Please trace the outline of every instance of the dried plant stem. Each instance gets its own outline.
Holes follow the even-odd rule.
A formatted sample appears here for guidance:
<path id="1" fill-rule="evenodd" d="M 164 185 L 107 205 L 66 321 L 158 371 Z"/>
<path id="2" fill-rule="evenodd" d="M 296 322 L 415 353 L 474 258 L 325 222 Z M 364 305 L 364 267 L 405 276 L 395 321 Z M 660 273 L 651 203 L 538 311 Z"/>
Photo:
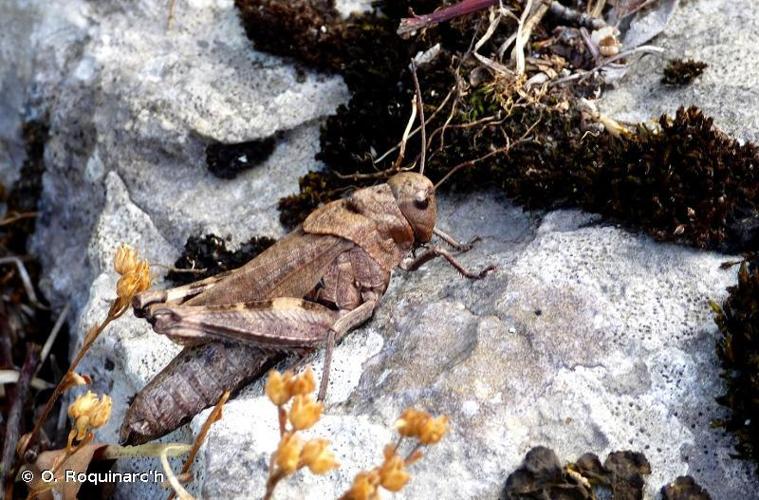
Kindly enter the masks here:
<path id="1" fill-rule="evenodd" d="M 98 337 L 101 332 L 114 320 L 123 314 L 129 306 L 117 298 L 112 304 L 105 320 L 95 328 L 89 330 L 85 337 L 83 344 L 72 361 L 67 371 L 56 386 L 52 394 L 48 400 L 32 431 L 19 451 L 19 455 L 22 457 L 27 449 L 34 444 L 34 441 L 48 417 L 55 403 L 61 395 L 67 386 L 67 382 L 86 353 Z"/>
<path id="2" fill-rule="evenodd" d="M 221 418 L 223 406 L 229 398 L 231 393 L 229 390 L 225 390 L 214 408 L 205 421 L 196 438 L 180 473 L 180 477 L 185 477 L 188 475 L 197 454 L 209 431 L 212 424 Z M 168 496 L 169 500 L 174 499 L 174 491 Z"/>
<path id="3" fill-rule="evenodd" d="M 176 0 L 169 0 L 168 11 L 167 21 L 167 25 L 166 27 L 167 31 L 171 29 L 171 27 L 174 15 L 175 5 Z"/>
<path id="4" fill-rule="evenodd" d="M 170 445 L 163 449 L 160 455 L 160 460 L 165 473 L 166 473 L 168 482 L 180 500 L 192 500 L 193 498 L 182 485 L 174 473 L 168 460 L 168 455 L 170 451 L 173 451 L 174 446 Z"/>
<path id="5" fill-rule="evenodd" d="M 270 475 L 267 480 L 265 494 L 263 498 L 265 500 L 270 500 L 277 485 L 286 475 L 280 470 L 277 471 Z M 274 458 L 272 455 L 272 459 L 270 463 L 270 471 L 274 466 Z"/>
<path id="6" fill-rule="evenodd" d="M 28 343 L 25 360 L 20 372 L 19 380 L 16 386 L 16 397 L 11 406 L 6 423 L 6 429 L 0 467 L 2 471 L 2 480 L 7 492 L 11 489 L 15 473 L 14 461 L 16 445 L 19 439 L 21 420 L 24 406 L 28 396 L 32 378 L 39 362 L 39 345 Z M 9 473 L 13 470 L 14 474 Z"/>
<path id="7" fill-rule="evenodd" d="M 416 64 L 412 58 L 411 65 L 412 75 L 415 89 L 417 108 L 418 106 L 421 131 L 421 151 L 420 168 L 419 173 L 423 175 L 426 161 L 426 143 L 427 145 L 424 108 L 421 90 L 417 74 Z"/>
<path id="8" fill-rule="evenodd" d="M 283 437 L 286 431 L 287 414 L 286 410 L 283 405 L 277 406 L 278 414 L 278 418 L 280 438 Z"/>
<path id="9" fill-rule="evenodd" d="M 40 362 L 37 369 L 37 374 L 45 361 L 63 325 L 70 309 L 70 304 L 66 303 L 64 307 L 61 311 L 42 348 L 40 356 Z"/>
<path id="10" fill-rule="evenodd" d="M 402 37 L 408 37 L 421 30 L 463 15 L 473 13 L 498 4 L 500 0 L 464 0 L 458 3 L 431 13 L 402 19 L 396 32 Z M 544 8 L 550 10 L 552 14 L 565 20 L 593 29 L 598 29 L 607 25 L 605 21 L 599 17 L 605 4 L 605 0 L 600 0 L 590 14 L 583 13 L 562 4 L 556 0 L 539 0 Z M 526 4 L 525 11 L 529 11 Z"/>
<path id="11" fill-rule="evenodd" d="M 36 307 L 40 309 L 49 309 L 39 302 L 35 292 L 31 279 L 21 258 L 17 256 L 1 257 L 0 260 L 0 265 L 5 264 L 15 264 L 30 302 Z"/>
<path id="12" fill-rule="evenodd" d="M 18 383 L 20 376 L 20 372 L 16 370 L 0 370 L 0 385 L 10 384 L 14 384 Z M 31 387 L 37 390 L 46 390 L 54 387 L 54 385 L 47 382 L 47 381 L 34 377 L 30 383 Z"/>
<path id="13" fill-rule="evenodd" d="M 532 8 L 533 0 L 527 0 L 518 26 L 515 42 L 515 46 L 512 53 L 516 63 L 516 71 L 518 75 L 524 74 L 526 65 L 524 49 L 534 28 L 549 10 L 549 5 L 546 3 L 542 3 L 535 9 L 535 13 L 528 18 Z"/>
<path id="14" fill-rule="evenodd" d="M 500 0 L 464 0 L 456 4 L 433 12 L 433 13 L 402 19 L 398 28 L 397 33 L 402 37 L 410 35 L 417 31 L 457 17 L 478 11 L 497 4 Z"/>
<path id="15" fill-rule="evenodd" d="M 4 226 L 7 225 L 12 224 L 18 221 L 32 218 L 36 218 L 38 216 L 38 212 L 25 212 L 21 213 L 16 213 L 6 216 L 4 219 L 0 220 L 0 226 Z"/>
<path id="16" fill-rule="evenodd" d="M 148 443 L 138 446 L 131 446 L 109 445 L 103 448 L 101 452 L 97 453 L 97 458 L 104 460 L 113 460 L 122 458 L 151 457 L 159 457 L 164 453 L 169 457 L 176 457 L 187 453 L 191 450 L 192 446 L 188 444 L 174 443 Z"/>
<path id="17" fill-rule="evenodd" d="M 399 171 L 405 156 L 405 151 L 407 142 L 414 122 L 416 118 L 417 112 L 417 102 L 415 98 L 412 101 L 412 108 L 410 117 L 406 127 L 403 134 L 400 144 L 400 150 L 397 158 L 393 166 L 394 171 Z"/>

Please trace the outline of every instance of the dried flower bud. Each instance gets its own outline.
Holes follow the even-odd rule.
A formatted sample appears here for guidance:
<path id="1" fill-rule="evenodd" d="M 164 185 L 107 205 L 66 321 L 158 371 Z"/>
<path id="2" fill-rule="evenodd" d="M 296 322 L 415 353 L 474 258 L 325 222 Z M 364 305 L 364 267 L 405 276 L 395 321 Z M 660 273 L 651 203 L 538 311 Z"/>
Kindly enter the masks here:
<path id="1" fill-rule="evenodd" d="M 294 429 L 301 430 L 309 428 L 315 424 L 320 418 L 323 407 L 323 405 L 314 401 L 308 395 L 299 395 L 294 397 L 292 405 L 289 414 L 289 419 Z"/>
<path id="2" fill-rule="evenodd" d="M 287 385 L 291 396 L 309 394 L 315 390 L 315 380 L 313 372 L 310 365 L 304 372 L 292 378 Z"/>
<path id="3" fill-rule="evenodd" d="M 270 370 L 265 386 L 265 392 L 274 405 L 281 406 L 287 403 L 291 396 L 288 387 L 288 379 L 291 374 L 289 371 L 285 373 L 284 378 L 281 373 L 275 370 Z"/>
<path id="4" fill-rule="evenodd" d="M 74 428 L 71 433 L 75 433 L 76 440 L 81 440 L 85 438 L 91 429 L 98 428 L 104 425 L 110 417 L 112 402 L 111 398 L 107 395 L 103 395 L 100 399 L 91 391 L 87 391 L 84 395 L 80 395 L 68 408 L 68 415 L 74 419 Z"/>
<path id="5" fill-rule="evenodd" d="M 66 375 L 62 383 L 62 393 L 76 386 L 87 385 L 91 383 L 91 378 L 87 375 L 80 375 L 75 372 L 70 372 L 66 374 Z"/>
<path id="6" fill-rule="evenodd" d="M 621 44 L 618 39 L 619 32 L 615 27 L 609 26 L 604 27 L 592 32 L 591 39 L 598 47 L 601 54 L 606 57 L 617 55 L 620 51 Z"/>
<path id="7" fill-rule="evenodd" d="M 402 457 L 394 453 L 392 456 L 386 458 L 379 471 L 380 483 L 382 487 L 392 492 L 398 492 L 405 486 L 410 479 L 409 475 L 405 469 L 405 463 Z"/>
<path id="8" fill-rule="evenodd" d="M 426 445 L 435 444 L 440 441 L 447 431 L 448 417 L 446 416 L 437 416 L 439 417 L 427 419 L 420 428 L 419 436 L 418 436 L 421 443 Z"/>
<path id="9" fill-rule="evenodd" d="M 312 473 L 321 475 L 339 466 L 332 451 L 328 449 L 329 441 L 325 439 L 314 439 L 307 442 L 304 446 L 300 456 L 300 462 L 304 465 L 308 466 Z"/>
<path id="10" fill-rule="evenodd" d="M 360 472 L 355 477 L 351 487 L 341 498 L 341 500 L 375 500 L 380 498 L 377 489 L 379 482 L 379 474 L 375 471 L 369 472 Z"/>
<path id="11" fill-rule="evenodd" d="M 284 474 L 289 475 L 293 473 L 297 470 L 299 463 L 299 458 L 304 445 L 301 439 L 294 433 L 287 433 L 282 437 L 275 455 L 275 463 Z"/>
<path id="12" fill-rule="evenodd" d="M 124 243 L 117 248 L 114 258 L 114 269 L 118 274 L 123 275 L 131 272 L 137 265 L 138 261 L 136 252 L 129 246 Z"/>
<path id="13" fill-rule="evenodd" d="M 400 434 L 405 437 L 419 437 L 419 435 L 421 428 L 431 417 L 428 413 L 411 408 L 407 408 L 401 415 L 400 418 L 396 421 L 395 426 L 399 433 Z"/>

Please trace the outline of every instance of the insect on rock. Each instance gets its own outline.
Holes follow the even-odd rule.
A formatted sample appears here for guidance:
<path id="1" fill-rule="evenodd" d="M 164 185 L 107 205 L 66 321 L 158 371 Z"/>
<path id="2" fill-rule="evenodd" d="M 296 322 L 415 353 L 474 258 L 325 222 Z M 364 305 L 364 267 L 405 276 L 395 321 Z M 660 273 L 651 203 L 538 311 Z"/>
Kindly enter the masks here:
<path id="1" fill-rule="evenodd" d="M 435 227 L 437 215 L 434 184 L 420 172 L 402 172 L 394 175 L 384 183 L 355 191 L 347 198 L 331 202 L 313 211 L 302 225 L 242 267 L 187 285 L 161 291 L 146 291 L 135 297 L 133 304 L 135 314 L 148 320 L 156 332 L 186 346 L 180 354 L 136 395 L 121 426 L 121 442 L 133 444 L 143 443 L 173 430 L 203 409 L 214 404 L 225 390 L 235 390 L 264 372 L 288 353 L 305 354 L 326 345 L 324 368 L 319 393 L 320 400 L 325 396 L 333 346 L 350 330 L 369 319 L 377 307 L 395 268 L 413 270 L 435 257 L 443 257 L 467 278 L 478 279 L 491 270 L 491 266 L 478 273 L 469 272 L 444 248 L 429 244 L 434 233 L 458 251 L 468 250 L 472 243 L 463 245 Z M 411 251 L 424 246 L 422 254 L 409 258 Z"/>

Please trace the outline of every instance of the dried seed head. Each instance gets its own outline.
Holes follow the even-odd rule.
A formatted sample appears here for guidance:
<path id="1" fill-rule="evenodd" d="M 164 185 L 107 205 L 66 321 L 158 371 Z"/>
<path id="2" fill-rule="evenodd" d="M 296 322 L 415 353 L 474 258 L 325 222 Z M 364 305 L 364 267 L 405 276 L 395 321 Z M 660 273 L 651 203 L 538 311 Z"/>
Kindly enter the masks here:
<path id="1" fill-rule="evenodd" d="M 282 406 L 288 402 L 291 396 L 288 387 L 289 378 L 293 376 L 290 371 L 286 372 L 284 376 L 279 372 L 275 370 L 271 370 L 267 379 L 265 387 L 265 393 L 274 404 L 278 406 Z"/>
<path id="2" fill-rule="evenodd" d="M 593 31 L 591 35 L 591 40 L 598 46 L 600 54 L 606 57 L 610 57 L 619 54 L 621 46 L 621 43 L 618 39 L 619 32 L 615 27 L 609 26 L 602 27 L 604 28 Z"/>
<path id="3" fill-rule="evenodd" d="M 400 434 L 405 437 L 419 437 L 421 428 L 431 417 L 428 413 L 411 408 L 408 408 L 401 414 L 400 418 L 396 421 L 395 426 L 399 433 Z"/>
<path id="4" fill-rule="evenodd" d="M 420 428 L 418 436 L 421 443 L 425 445 L 435 444 L 440 441 L 447 431 L 448 417 L 446 416 L 437 416 L 439 417 L 427 419 Z"/>
<path id="5" fill-rule="evenodd" d="M 386 458 L 379 470 L 380 483 L 382 487 L 392 492 L 398 492 L 408 483 L 410 477 L 405 468 L 405 463 L 402 457 L 396 454 L 392 454 L 391 456 Z"/>
<path id="6" fill-rule="evenodd" d="M 74 428 L 71 433 L 75 435 L 76 440 L 80 441 L 85 438 L 91 430 L 102 426 L 107 422 L 110 417 L 112 405 L 112 399 L 107 395 L 103 395 L 100 399 L 91 391 L 87 391 L 84 395 L 80 395 L 74 402 L 69 405 L 68 414 L 74 421 Z"/>
<path id="7" fill-rule="evenodd" d="M 325 439 L 314 439 L 307 442 L 304 446 L 300 456 L 300 462 L 309 468 L 312 473 L 320 475 L 326 473 L 335 468 L 339 467 L 339 463 L 336 460 L 333 452 L 328 449 L 329 441 Z"/>
<path id="8" fill-rule="evenodd" d="M 149 265 L 147 261 L 138 259 L 136 252 L 130 247 L 126 245 L 121 245 L 117 250 L 114 259 L 114 268 L 121 276 L 117 284 L 117 294 L 118 298 L 116 304 L 119 308 L 123 308 L 129 305 L 135 295 L 150 288 L 152 280 Z"/>
<path id="9" fill-rule="evenodd" d="M 293 474 L 298 468 L 300 456 L 304 446 L 303 441 L 294 433 L 287 433 L 282 437 L 275 455 L 275 462 L 278 468 L 286 475 Z"/>
<path id="10" fill-rule="evenodd" d="M 355 477 L 351 487 L 341 498 L 341 500 L 374 500 L 379 499 L 379 494 L 377 490 L 379 483 L 379 474 L 375 471 L 371 471 L 369 472 L 360 472 Z"/>
<path id="11" fill-rule="evenodd" d="M 127 274 L 133 271 L 139 261 L 136 252 L 129 245 L 123 244 L 117 248 L 114 258 L 114 268 L 117 273 L 121 275 Z"/>
<path id="12" fill-rule="evenodd" d="M 292 396 L 309 394 L 315 390 L 315 380 L 313 372 L 310 365 L 305 371 L 289 380 L 287 386 L 289 393 Z"/>
<path id="13" fill-rule="evenodd" d="M 62 393 L 76 386 L 87 385 L 91 383 L 91 378 L 87 375 L 80 375 L 74 372 L 67 373 L 62 384 Z"/>
<path id="14" fill-rule="evenodd" d="M 301 430 L 309 428 L 315 424 L 319 419 L 323 409 L 323 405 L 314 401 L 308 395 L 299 395 L 294 397 L 289 414 L 289 420 L 295 430 Z"/>

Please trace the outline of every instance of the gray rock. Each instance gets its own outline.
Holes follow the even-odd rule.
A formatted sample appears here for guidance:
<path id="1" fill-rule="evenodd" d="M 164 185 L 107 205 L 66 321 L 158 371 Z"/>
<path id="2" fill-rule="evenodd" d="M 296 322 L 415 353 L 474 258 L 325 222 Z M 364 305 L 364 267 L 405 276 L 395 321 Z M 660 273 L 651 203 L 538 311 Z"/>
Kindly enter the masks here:
<path id="1" fill-rule="evenodd" d="M 725 413 L 713 400 L 722 391 L 714 348 L 717 332 L 709 314 L 707 298 L 721 300 L 736 274 L 718 267 L 731 257 L 653 242 L 578 211 L 527 214 L 493 193 L 441 198 L 439 225 L 464 240 L 478 234 L 484 240 L 461 259 L 472 268 L 496 262 L 498 270 L 483 281 L 468 282 L 443 262 L 431 262 L 414 274 L 397 273 L 373 320 L 347 337 L 336 349 L 325 417 L 307 434 L 330 438 L 343 467 L 323 478 L 301 473 L 281 485 L 277 498 L 332 498 L 348 487 L 355 473 L 380 462 L 382 446 L 393 439 L 392 423 L 405 407 L 416 406 L 451 417 L 451 433 L 412 468 L 413 480 L 398 498 L 497 498 L 506 479 L 530 448 L 541 444 L 555 449 L 561 460 L 574 460 L 587 450 L 602 456 L 619 448 L 644 452 L 653 466 L 646 497 L 679 475 L 690 474 L 716 498 L 755 498 L 759 486 L 748 464 L 729 458 L 734 441 L 708 425 Z M 189 235 L 210 232 L 229 237 L 233 246 L 255 234 L 281 235 L 275 200 L 297 189 L 296 178 L 315 166 L 319 120 L 348 97 L 341 79 L 306 72 L 304 78 L 280 59 L 252 51 L 239 26 L 231 0 L 177 2 L 173 27 L 166 31 L 166 2 L 67 2 L 65 9 L 40 2 L 1 0 L 18 21 L 14 33 L 31 45 L 11 49 L 12 36 L 0 35 L 0 55 L 21 69 L 0 72 L 2 90 L 20 85 L 52 119 L 41 218 L 33 247 L 45 265 L 47 294 L 55 304 L 73 303 L 74 330 L 81 337 L 88 326 L 102 319 L 114 294 L 116 278 L 109 263 L 117 244 L 128 241 L 154 264 L 172 264 Z M 694 98 L 727 129 L 746 139 L 756 132 L 755 107 L 747 105 L 757 88 L 746 41 L 753 28 L 737 14 L 754 12 L 747 0 L 729 3 L 716 11 L 717 0 L 694 0 L 685 5 L 660 40 L 670 48 L 683 47 L 713 65 L 699 82 L 682 90 L 661 89 L 644 58 L 609 98 L 604 109 L 616 117 L 647 118 Z M 268 460 L 277 443 L 276 410 L 262 395 L 260 380 L 228 403 L 197 458 L 191 493 L 211 498 L 260 496 L 263 491 Z M 81 370 L 94 376 L 96 390 L 114 397 L 113 419 L 97 435 L 101 441 L 115 442 L 128 399 L 172 358 L 179 348 L 151 331 L 147 323 L 127 315 L 109 328 L 87 356 Z M 232 181 L 216 180 L 205 169 L 204 146 L 211 141 L 245 141 L 277 133 L 283 134 L 272 157 Z M 13 142 L 23 98 L 3 90 L 0 108 L 19 111 L 0 125 L 0 138 Z M 117 498 L 151 498 L 163 493 L 159 483 L 119 484 Z M 163 440 L 189 442 L 207 417 L 207 410 Z M 118 461 L 118 471 L 159 470 L 157 459 Z M 738 27 L 734 30 L 711 28 L 692 12 L 712 13 Z M 343 2 L 344 13 L 354 8 L 355 2 Z M 722 81 L 723 68 L 736 78 Z M 321 353 L 312 359 L 319 374 Z M 753 124 L 751 133 L 737 126 Z"/>
<path id="2" fill-rule="evenodd" d="M 759 101 L 759 74 L 755 69 L 756 53 L 756 41 L 759 37 L 759 23 L 756 16 L 756 4 L 750 0 L 725 1 L 717 0 L 684 1 L 662 34 L 654 40 L 654 44 L 667 50 L 663 55 L 648 55 L 633 65 L 614 91 L 607 92 L 599 106 L 601 111 L 621 120 L 633 122 L 645 121 L 665 113 L 672 114 L 679 106 L 697 105 L 709 116 L 713 116 L 717 125 L 730 134 L 744 140 L 759 141 L 759 108 L 753 104 Z M 703 74 L 689 85 L 682 87 L 668 87 L 661 83 L 662 71 L 667 60 L 676 58 L 691 58 L 705 62 L 709 65 Z"/>

